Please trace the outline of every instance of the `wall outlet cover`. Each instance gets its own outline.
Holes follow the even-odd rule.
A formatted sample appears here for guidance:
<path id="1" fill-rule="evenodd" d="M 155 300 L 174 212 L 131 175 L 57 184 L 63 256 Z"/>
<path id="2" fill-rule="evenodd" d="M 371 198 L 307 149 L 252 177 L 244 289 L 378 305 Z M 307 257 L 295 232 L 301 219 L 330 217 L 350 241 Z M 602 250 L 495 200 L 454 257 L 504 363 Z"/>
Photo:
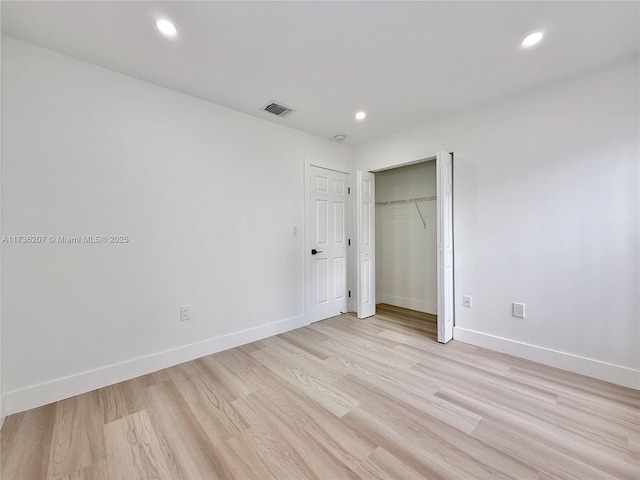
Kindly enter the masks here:
<path id="1" fill-rule="evenodd" d="M 525 304 L 521 303 L 516 303 L 515 301 L 513 304 L 513 316 L 519 318 L 525 318 Z"/>
<path id="2" fill-rule="evenodd" d="M 180 320 L 183 321 L 191 320 L 191 305 L 185 305 L 180 307 Z"/>

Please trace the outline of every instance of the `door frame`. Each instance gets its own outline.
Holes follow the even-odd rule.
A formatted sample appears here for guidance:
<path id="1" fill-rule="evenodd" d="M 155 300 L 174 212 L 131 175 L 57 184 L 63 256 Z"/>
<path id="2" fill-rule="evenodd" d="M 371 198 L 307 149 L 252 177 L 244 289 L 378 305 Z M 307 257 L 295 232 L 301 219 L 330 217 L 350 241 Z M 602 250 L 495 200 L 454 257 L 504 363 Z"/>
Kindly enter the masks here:
<path id="1" fill-rule="evenodd" d="M 310 183 L 311 167 L 315 167 L 347 174 L 347 186 L 349 190 L 347 197 L 347 207 L 348 217 L 346 221 L 347 237 L 352 240 L 347 247 L 347 272 L 346 293 L 355 291 L 352 287 L 355 280 L 355 256 L 353 236 L 353 224 L 355 203 L 352 199 L 354 192 L 354 170 L 349 167 L 304 156 L 303 186 L 304 194 L 303 247 L 304 283 L 303 287 L 304 295 L 304 314 L 307 324 L 311 323 L 311 288 L 313 280 L 311 276 L 312 270 L 310 252 L 313 247 L 311 243 L 310 224 L 311 213 L 310 194 Z M 353 311 L 353 307 L 356 296 L 352 294 L 347 301 L 348 311 Z"/>
<path id="2" fill-rule="evenodd" d="M 455 156 L 454 152 L 449 152 L 451 155 L 451 188 L 452 210 L 451 216 L 452 218 L 452 270 L 453 280 L 451 302 L 451 310 L 453 318 L 453 325 L 455 328 L 455 237 L 455 212 L 454 208 L 455 202 Z M 402 162 L 371 170 L 365 170 L 374 174 L 380 172 L 406 166 L 414 165 L 428 161 L 436 161 L 438 153 L 423 157 L 417 160 L 411 160 L 406 162 Z M 440 182 L 436 181 L 437 187 L 436 194 L 439 198 L 442 195 Z M 438 299 L 440 299 L 440 275 L 438 272 Z M 439 315 L 438 320 L 438 332 L 440 331 L 441 325 L 441 319 Z M 438 214 L 438 232 L 441 227 L 440 223 L 439 212 Z M 357 303 L 358 292 L 357 288 L 355 294 Z M 437 256 L 441 255 L 438 251 Z M 437 240 L 439 245 L 440 239 Z M 375 235 L 375 231 L 372 233 Z M 441 310 L 439 306 L 439 311 Z"/>

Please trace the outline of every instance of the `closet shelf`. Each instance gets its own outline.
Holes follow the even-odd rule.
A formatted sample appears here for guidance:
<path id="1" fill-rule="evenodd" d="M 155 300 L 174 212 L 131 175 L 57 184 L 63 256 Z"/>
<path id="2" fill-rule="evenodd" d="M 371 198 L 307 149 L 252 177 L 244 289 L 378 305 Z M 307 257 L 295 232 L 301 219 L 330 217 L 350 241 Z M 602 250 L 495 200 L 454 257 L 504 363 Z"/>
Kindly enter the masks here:
<path id="1" fill-rule="evenodd" d="M 378 205 L 387 205 L 402 204 L 419 202 L 426 201 L 432 201 L 437 199 L 437 196 L 431 196 L 427 197 L 424 197 L 408 199 L 399 200 L 395 200 L 383 202 L 375 202 L 377 206 Z"/>
<path id="2" fill-rule="evenodd" d="M 425 197 L 417 198 L 402 200 L 395 200 L 384 202 L 374 202 L 378 205 L 385 205 L 406 204 L 411 203 L 415 204 L 417 210 L 419 214 L 421 220 L 423 224 L 424 229 L 426 229 L 426 222 L 417 202 L 437 200 L 437 196 L 431 196 L 429 197 Z"/>

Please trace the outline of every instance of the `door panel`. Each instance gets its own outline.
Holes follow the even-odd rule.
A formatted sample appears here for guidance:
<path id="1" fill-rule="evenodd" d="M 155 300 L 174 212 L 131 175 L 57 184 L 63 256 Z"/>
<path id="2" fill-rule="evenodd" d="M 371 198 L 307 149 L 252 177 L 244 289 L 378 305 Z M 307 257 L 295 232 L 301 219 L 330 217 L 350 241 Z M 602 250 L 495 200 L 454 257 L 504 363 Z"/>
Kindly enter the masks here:
<path id="1" fill-rule="evenodd" d="M 310 211 L 310 229 L 311 249 L 315 249 L 317 253 L 307 252 L 311 259 L 311 278 L 315 285 L 310 285 L 310 321 L 316 321 L 334 316 L 347 311 L 348 306 L 347 285 L 347 213 L 348 195 L 347 188 L 348 174 L 311 166 L 309 179 Z"/>
<path id="2" fill-rule="evenodd" d="M 316 303 L 319 305 L 328 303 L 329 277 L 328 260 L 325 258 L 320 258 L 316 260 Z"/>
<path id="3" fill-rule="evenodd" d="M 346 279 L 346 262 L 344 257 L 334 257 L 334 276 L 335 280 L 334 287 L 334 301 L 344 300 L 345 296 L 346 286 L 343 279 Z"/>
<path id="4" fill-rule="evenodd" d="M 334 210 L 333 214 L 334 224 L 334 244 L 342 244 L 346 243 L 346 233 L 345 204 L 342 202 L 334 202 L 333 205 Z"/>
<path id="5" fill-rule="evenodd" d="M 327 245 L 328 241 L 329 220 L 328 201 L 316 198 L 315 203 L 316 209 L 315 221 L 316 225 L 315 232 L 315 242 L 316 246 L 323 246 Z"/>
<path id="6" fill-rule="evenodd" d="M 438 268 L 438 342 L 445 343 L 453 338 L 454 315 L 453 308 L 453 216 L 452 193 L 452 154 L 445 152 L 438 152 L 436 159 L 437 183 L 438 192 L 437 201 L 437 216 L 438 256 L 437 264 Z"/>
<path id="7" fill-rule="evenodd" d="M 375 177 L 373 173 L 358 171 L 357 176 L 357 235 L 358 239 L 357 250 L 357 279 L 358 289 L 357 314 L 358 318 L 364 318 L 374 315 L 376 310 L 375 293 L 375 193 Z"/>
<path id="8" fill-rule="evenodd" d="M 322 174 L 318 174 L 315 178 L 316 190 L 318 192 L 328 193 L 328 178 Z"/>

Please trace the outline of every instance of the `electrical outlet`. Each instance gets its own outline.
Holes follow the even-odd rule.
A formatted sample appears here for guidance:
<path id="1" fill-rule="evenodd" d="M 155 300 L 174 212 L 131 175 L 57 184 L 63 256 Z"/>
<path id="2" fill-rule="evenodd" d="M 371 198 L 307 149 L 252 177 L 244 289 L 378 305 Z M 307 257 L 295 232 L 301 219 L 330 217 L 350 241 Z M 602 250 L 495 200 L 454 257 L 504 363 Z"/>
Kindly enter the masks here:
<path id="1" fill-rule="evenodd" d="M 472 297 L 468 295 L 464 295 L 463 298 L 463 306 L 469 308 L 473 307 L 472 306 Z"/>
<path id="2" fill-rule="evenodd" d="M 519 318 L 525 318 L 525 304 L 521 303 L 516 303 L 515 301 L 513 304 L 513 316 Z"/>
<path id="3" fill-rule="evenodd" d="M 180 320 L 182 321 L 186 321 L 191 320 L 191 305 L 185 305 L 180 307 Z"/>
<path id="4" fill-rule="evenodd" d="M 295 224 L 292 228 L 292 235 L 293 237 L 297 237 L 298 235 L 298 228 Z"/>

